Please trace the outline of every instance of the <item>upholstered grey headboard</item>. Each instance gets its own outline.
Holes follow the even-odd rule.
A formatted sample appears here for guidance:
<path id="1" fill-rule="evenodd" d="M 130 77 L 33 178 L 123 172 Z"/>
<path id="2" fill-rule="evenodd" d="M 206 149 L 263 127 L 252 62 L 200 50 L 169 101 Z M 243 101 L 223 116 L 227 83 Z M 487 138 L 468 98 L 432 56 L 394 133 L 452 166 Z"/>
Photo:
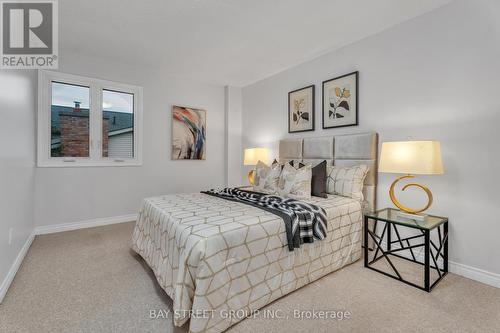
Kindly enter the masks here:
<path id="1" fill-rule="evenodd" d="M 279 162 L 287 162 L 291 160 L 296 160 L 314 165 L 326 159 L 329 165 L 343 166 L 350 166 L 364 164 L 369 167 L 369 172 L 365 180 L 365 185 L 363 191 L 365 200 L 364 209 L 372 210 L 376 209 L 377 164 L 378 152 L 378 134 L 374 132 L 369 133 L 365 133 L 331 136 L 307 138 L 297 138 L 280 140 L 279 145 Z"/>

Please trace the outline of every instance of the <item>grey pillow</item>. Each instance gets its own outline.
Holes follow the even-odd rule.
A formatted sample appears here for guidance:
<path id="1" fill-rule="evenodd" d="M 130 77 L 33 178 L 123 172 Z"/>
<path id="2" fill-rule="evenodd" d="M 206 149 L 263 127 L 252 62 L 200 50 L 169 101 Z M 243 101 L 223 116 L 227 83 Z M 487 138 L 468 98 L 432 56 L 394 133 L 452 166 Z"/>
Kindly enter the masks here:
<path id="1" fill-rule="evenodd" d="M 328 198 L 327 191 L 327 161 L 325 160 L 312 168 L 311 192 L 312 196 L 315 196 L 324 198 Z"/>

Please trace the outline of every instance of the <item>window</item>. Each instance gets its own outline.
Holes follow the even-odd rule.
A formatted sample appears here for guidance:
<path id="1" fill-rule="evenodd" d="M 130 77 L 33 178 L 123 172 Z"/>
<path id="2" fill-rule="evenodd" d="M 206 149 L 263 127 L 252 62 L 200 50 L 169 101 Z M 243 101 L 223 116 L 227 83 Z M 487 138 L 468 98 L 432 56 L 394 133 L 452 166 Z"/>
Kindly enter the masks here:
<path id="1" fill-rule="evenodd" d="M 142 161 L 141 151 L 142 97 L 142 88 L 134 86 L 113 82 L 48 71 L 39 71 L 38 142 L 38 167 L 96 166 L 122 166 L 141 165 Z"/>
<path id="2" fill-rule="evenodd" d="M 51 84 L 51 108 L 50 117 L 51 131 L 51 157 L 89 157 L 89 111 L 90 91 L 89 87 L 68 84 L 53 81 Z"/>
<path id="3" fill-rule="evenodd" d="M 121 158 L 133 158 L 134 154 L 133 144 L 134 140 L 134 94 L 107 90 L 103 90 L 103 129 L 102 152 L 102 157 Z"/>

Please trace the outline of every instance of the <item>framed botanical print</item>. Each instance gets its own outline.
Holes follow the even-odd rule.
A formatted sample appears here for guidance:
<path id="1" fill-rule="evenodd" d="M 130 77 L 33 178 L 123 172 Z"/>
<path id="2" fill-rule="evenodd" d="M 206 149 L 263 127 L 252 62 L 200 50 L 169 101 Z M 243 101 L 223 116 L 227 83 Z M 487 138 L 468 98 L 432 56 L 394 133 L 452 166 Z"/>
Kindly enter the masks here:
<path id="1" fill-rule="evenodd" d="M 322 87 L 323 108 L 322 113 L 322 125 L 323 129 L 348 126 L 353 126 L 358 125 L 358 71 L 325 81 L 324 80 Z"/>
<path id="2" fill-rule="evenodd" d="M 314 101 L 315 97 L 315 85 L 305 87 L 295 90 L 288 93 L 288 132 L 291 133 L 309 131 L 315 131 L 314 119 L 315 105 Z"/>

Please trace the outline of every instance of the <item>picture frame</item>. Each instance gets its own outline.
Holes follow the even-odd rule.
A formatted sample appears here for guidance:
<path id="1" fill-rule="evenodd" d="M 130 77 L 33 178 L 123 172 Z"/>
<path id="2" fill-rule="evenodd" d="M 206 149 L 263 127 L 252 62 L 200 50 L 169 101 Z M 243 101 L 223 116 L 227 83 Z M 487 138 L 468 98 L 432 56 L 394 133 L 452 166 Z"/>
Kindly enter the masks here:
<path id="1" fill-rule="evenodd" d="M 323 81 L 322 86 L 322 127 L 323 129 L 353 126 L 357 126 L 359 123 L 359 109 L 358 105 L 359 99 L 359 72 L 355 71 L 329 80 Z"/>
<path id="2" fill-rule="evenodd" d="M 177 105 L 172 105 L 172 116 L 171 158 L 173 160 L 206 160 L 206 123 L 207 111 L 201 108 Z"/>
<path id="3" fill-rule="evenodd" d="M 288 94 L 288 133 L 294 133 L 310 131 L 315 131 L 315 84 L 291 91 Z"/>

